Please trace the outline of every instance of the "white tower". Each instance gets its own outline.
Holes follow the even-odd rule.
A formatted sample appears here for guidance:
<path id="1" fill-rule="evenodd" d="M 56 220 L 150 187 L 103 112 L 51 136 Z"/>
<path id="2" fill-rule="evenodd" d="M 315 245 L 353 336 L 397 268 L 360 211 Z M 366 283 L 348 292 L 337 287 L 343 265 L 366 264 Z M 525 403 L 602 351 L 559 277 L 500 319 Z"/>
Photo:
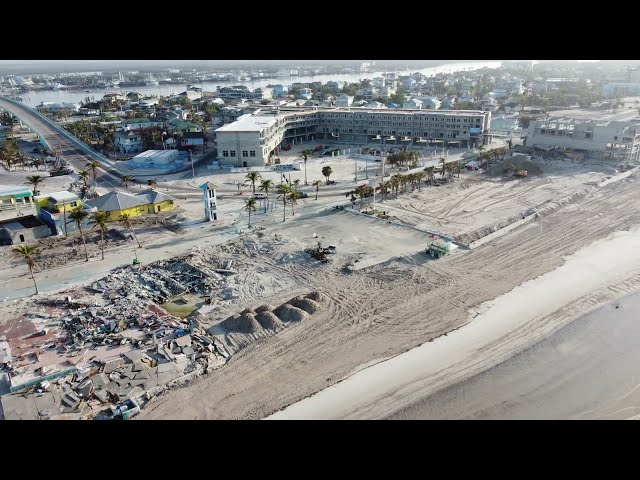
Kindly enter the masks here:
<path id="1" fill-rule="evenodd" d="M 211 182 L 207 182 L 200 186 L 203 191 L 204 200 L 205 218 L 209 221 L 213 221 L 218 220 L 217 206 L 216 185 Z"/>

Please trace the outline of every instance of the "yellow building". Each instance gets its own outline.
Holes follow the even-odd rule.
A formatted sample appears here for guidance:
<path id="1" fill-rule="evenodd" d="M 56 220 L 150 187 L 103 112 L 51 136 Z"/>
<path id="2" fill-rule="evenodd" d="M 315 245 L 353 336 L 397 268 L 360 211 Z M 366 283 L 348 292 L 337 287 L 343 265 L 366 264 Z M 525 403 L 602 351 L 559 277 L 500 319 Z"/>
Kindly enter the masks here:
<path id="1" fill-rule="evenodd" d="M 117 221 L 122 214 L 126 214 L 132 217 L 143 215 L 158 213 L 162 211 L 171 210 L 176 208 L 174 198 L 170 196 L 154 190 L 149 190 L 136 195 L 122 192 L 111 192 L 96 198 L 87 201 L 86 204 L 98 211 L 107 213 L 109 221 Z"/>
<path id="2" fill-rule="evenodd" d="M 70 222 L 67 215 L 75 210 L 84 209 L 90 214 L 91 210 L 87 205 L 80 200 L 77 194 L 66 191 L 61 191 L 50 194 L 34 196 L 37 216 L 43 221 L 53 228 L 56 235 L 73 232 L 77 229 L 75 222 Z"/>

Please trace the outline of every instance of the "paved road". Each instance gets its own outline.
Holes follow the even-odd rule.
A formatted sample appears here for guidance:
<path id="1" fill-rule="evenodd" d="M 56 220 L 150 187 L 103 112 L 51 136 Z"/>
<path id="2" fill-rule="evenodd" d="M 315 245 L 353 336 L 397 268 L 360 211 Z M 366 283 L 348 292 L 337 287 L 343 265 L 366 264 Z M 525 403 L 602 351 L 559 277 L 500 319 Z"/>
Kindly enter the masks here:
<path id="1" fill-rule="evenodd" d="M 87 163 L 96 160 L 102 167 L 97 172 L 97 186 L 114 188 L 120 186 L 119 175 L 108 161 L 78 140 L 74 138 L 59 126 L 45 117 L 35 110 L 5 97 L 0 97 L 0 109 L 8 111 L 28 125 L 31 130 L 38 134 L 46 145 L 51 149 L 59 150 L 62 157 L 77 171 L 85 170 Z"/>

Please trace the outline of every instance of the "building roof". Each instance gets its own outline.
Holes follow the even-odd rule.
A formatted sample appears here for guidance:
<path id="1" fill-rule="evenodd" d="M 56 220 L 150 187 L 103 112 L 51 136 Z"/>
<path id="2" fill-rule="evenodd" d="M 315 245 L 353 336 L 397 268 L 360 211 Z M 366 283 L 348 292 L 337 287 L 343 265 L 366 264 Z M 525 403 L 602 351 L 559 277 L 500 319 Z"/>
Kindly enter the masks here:
<path id="1" fill-rule="evenodd" d="M 144 204 L 153 203 L 159 203 L 165 201 L 175 201 L 174 197 L 168 195 L 161 192 L 154 190 L 150 189 L 140 193 L 135 196 L 144 199 Z"/>
<path id="2" fill-rule="evenodd" d="M 131 158 L 133 160 L 148 159 L 156 158 L 171 157 L 179 155 L 176 150 L 147 150 Z"/>
<path id="3" fill-rule="evenodd" d="M 184 133 L 183 134 L 183 138 L 195 138 L 204 139 L 204 133 L 202 132 L 186 132 Z"/>
<path id="4" fill-rule="evenodd" d="M 213 190 L 217 188 L 217 185 L 209 181 L 198 187 L 203 190 L 207 190 L 208 189 Z"/>
<path id="5" fill-rule="evenodd" d="M 273 125 L 278 121 L 272 117 L 257 116 L 255 115 L 250 115 L 239 119 L 235 122 L 228 124 L 216 129 L 216 132 L 234 131 L 251 132 L 258 132 Z"/>
<path id="6" fill-rule="evenodd" d="M 28 197 L 33 196 L 33 193 L 31 189 L 24 187 L 9 186 L 5 185 L 0 185 L 0 196 L 5 196 L 10 195 L 17 198 Z"/>
<path id="7" fill-rule="evenodd" d="M 140 133 L 136 133 L 132 131 L 119 131 L 114 134 L 115 137 L 123 138 L 136 137 L 140 137 Z"/>
<path id="8" fill-rule="evenodd" d="M 79 199 L 78 195 L 74 193 L 66 191 L 56 192 L 51 194 L 45 195 L 56 204 L 63 201 L 71 201 Z"/>
<path id="9" fill-rule="evenodd" d="M 46 225 L 41 220 L 34 215 L 28 215 L 26 216 L 18 217 L 4 220 L 0 221 L 0 227 L 15 230 L 15 229 L 30 228 L 39 227 L 37 226 Z"/>
<path id="10" fill-rule="evenodd" d="M 145 198 L 135 196 L 131 194 L 120 192 L 110 192 L 88 201 L 84 202 L 91 207 L 95 207 L 99 211 L 110 211 L 121 210 L 138 206 L 144 205 L 148 203 Z"/>
<path id="11" fill-rule="evenodd" d="M 126 120 L 122 122 L 123 127 L 124 126 L 132 124 L 147 123 L 162 123 L 162 120 L 145 117 L 146 118 L 139 118 Z"/>

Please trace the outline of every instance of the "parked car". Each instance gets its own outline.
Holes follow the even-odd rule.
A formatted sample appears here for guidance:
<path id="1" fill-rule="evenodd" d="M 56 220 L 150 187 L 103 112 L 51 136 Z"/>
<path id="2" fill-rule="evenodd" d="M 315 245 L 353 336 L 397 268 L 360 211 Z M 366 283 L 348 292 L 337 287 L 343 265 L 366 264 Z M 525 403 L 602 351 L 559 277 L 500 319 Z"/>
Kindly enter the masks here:
<path id="1" fill-rule="evenodd" d="M 256 192 L 253 196 L 256 200 L 266 199 L 266 194 L 263 192 Z"/>
<path id="2" fill-rule="evenodd" d="M 305 192 L 301 192 L 301 198 L 308 198 L 309 196 L 309 194 Z"/>

